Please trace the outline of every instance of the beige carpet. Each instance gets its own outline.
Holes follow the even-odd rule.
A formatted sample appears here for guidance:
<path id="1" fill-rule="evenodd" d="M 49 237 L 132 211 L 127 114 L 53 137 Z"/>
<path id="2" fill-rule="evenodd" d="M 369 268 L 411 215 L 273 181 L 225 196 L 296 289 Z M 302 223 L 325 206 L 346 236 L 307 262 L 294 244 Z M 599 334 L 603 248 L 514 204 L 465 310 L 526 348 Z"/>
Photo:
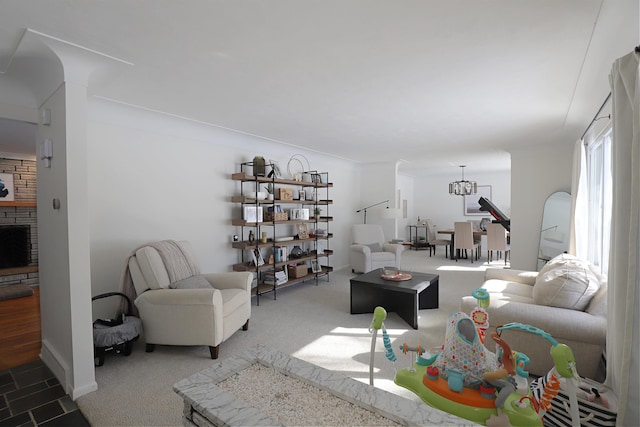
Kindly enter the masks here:
<path id="1" fill-rule="evenodd" d="M 331 274 L 330 281 L 320 281 L 317 287 L 313 282 L 300 284 L 277 291 L 277 301 L 270 296 L 261 297 L 259 306 L 253 305 L 249 331 L 239 331 L 220 346 L 220 361 L 257 344 L 264 344 L 304 360 L 368 383 L 371 335 L 368 331 L 372 318 L 370 314 L 350 315 L 349 279 L 354 276 L 348 268 Z M 142 339 L 135 344 L 133 353 L 129 357 L 108 354 L 104 366 L 96 368 L 97 391 L 79 398 L 76 403 L 93 426 L 181 426 L 183 403 L 171 388 L 174 383 L 213 364 L 207 347 L 180 347 L 156 346 L 154 353 L 145 353 Z M 397 348 L 405 342 L 412 346 L 419 344 L 426 348 L 443 344 L 446 317 L 457 310 L 460 299 L 482 284 L 486 262 L 452 261 L 444 258 L 443 251 L 430 259 L 428 251 L 407 251 L 403 253 L 402 270 L 439 273 L 440 308 L 419 311 L 419 330 L 414 330 L 394 313 L 390 313 L 384 322 L 399 360 L 394 364 L 386 359 L 380 333 L 376 342 L 375 367 L 375 386 L 417 401 L 415 394 L 393 384 L 395 369 L 407 367 L 410 361 Z M 491 267 L 504 268 L 504 262 L 493 262 Z"/>

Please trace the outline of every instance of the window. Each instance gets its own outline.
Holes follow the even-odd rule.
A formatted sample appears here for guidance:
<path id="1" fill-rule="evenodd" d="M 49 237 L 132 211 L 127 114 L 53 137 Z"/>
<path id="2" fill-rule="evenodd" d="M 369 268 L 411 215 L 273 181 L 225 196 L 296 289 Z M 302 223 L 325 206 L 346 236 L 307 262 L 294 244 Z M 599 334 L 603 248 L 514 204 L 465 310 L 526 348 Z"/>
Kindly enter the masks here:
<path id="1" fill-rule="evenodd" d="M 607 274 L 609 257 L 612 196 L 611 153 L 612 130 L 610 123 L 595 139 L 588 144 L 586 154 L 588 189 L 588 258 L 603 274 Z"/>

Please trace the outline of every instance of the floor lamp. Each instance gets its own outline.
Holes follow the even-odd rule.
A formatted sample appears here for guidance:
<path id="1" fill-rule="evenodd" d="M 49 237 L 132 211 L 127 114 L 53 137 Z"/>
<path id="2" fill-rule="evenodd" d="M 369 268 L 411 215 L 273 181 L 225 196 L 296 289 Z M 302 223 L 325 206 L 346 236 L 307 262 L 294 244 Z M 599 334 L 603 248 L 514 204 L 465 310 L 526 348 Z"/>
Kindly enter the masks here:
<path id="1" fill-rule="evenodd" d="M 386 203 L 387 205 L 387 209 L 389 209 L 388 202 L 389 204 L 389 200 L 386 200 L 360 209 L 355 212 L 357 213 L 364 212 L 364 224 L 366 224 L 367 214 L 367 209 Z"/>

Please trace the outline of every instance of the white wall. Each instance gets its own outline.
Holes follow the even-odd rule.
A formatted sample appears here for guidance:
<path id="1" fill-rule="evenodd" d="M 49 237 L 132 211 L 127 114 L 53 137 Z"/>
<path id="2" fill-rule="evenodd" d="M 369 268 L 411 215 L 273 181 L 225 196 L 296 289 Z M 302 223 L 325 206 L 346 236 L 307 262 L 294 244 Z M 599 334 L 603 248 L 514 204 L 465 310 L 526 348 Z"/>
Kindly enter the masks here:
<path id="1" fill-rule="evenodd" d="M 164 239 L 182 239 L 191 241 L 203 271 L 230 271 L 232 264 L 240 261 L 240 251 L 231 248 L 231 235 L 240 233 L 240 227 L 231 226 L 231 219 L 240 215 L 239 206 L 230 202 L 231 195 L 240 195 L 240 183 L 230 179 L 232 173 L 240 171 L 240 162 L 249 161 L 256 155 L 275 160 L 286 174 L 288 160 L 293 154 L 302 153 L 308 158 L 312 169 L 329 172 L 329 179 L 334 185 L 329 194 L 333 202 L 327 213 L 335 218 L 328 228 L 335 236 L 328 244 L 335 251 L 329 262 L 337 269 L 349 265 L 348 252 L 351 224 L 357 220 L 355 195 L 360 185 L 360 167 L 350 162 L 218 128 L 94 99 L 90 103 L 88 127 L 88 173 L 91 240 L 91 263 L 92 293 L 96 294 L 118 289 L 125 261 L 132 250 L 148 241 Z"/>
<path id="2" fill-rule="evenodd" d="M 569 141 L 565 144 L 560 146 L 546 146 L 542 145 L 534 148 L 515 150 L 511 152 L 511 164 L 512 168 L 511 181 L 512 188 L 511 229 L 511 267 L 515 269 L 536 270 L 544 205 L 548 196 L 557 191 L 571 192 L 571 183 L 573 142 Z"/>
<path id="3" fill-rule="evenodd" d="M 354 191 L 353 195 L 354 200 L 357 200 L 357 211 L 366 207 L 374 206 L 366 210 L 366 224 L 380 224 L 384 232 L 385 238 L 389 240 L 396 237 L 396 220 L 382 218 L 382 214 L 387 205 L 387 203 L 380 203 L 387 201 L 389 208 L 396 208 L 397 170 L 397 164 L 394 160 L 393 162 L 377 163 L 364 165 L 360 168 L 362 184 L 358 191 Z M 363 223 L 365 220 L 365 211 L 357 213 L 357 219 L 353 223 Z"/>
<path id="4" fill-rule="evenodd" d="M 42 168 L 42 163 L 38 162 L 37 184 L 38 188 L 37 200 L 38 204 L 38 231 L 39 253 L 47 252 L 49 256 L 39 256 L 39 275 L 40 279 L 42 354 L 45 361 L 63 385 L 69 380 L 72 363 L 72 348 L 71 303 L 69 281 L 68 234 L 67 213 L 66 163 L 65 126 L 66 119 L 64 86 L 61 86 L 47 101 L 42 107 L 51 109 L 53 118 L 51 126 L 39 126 L 37 133 L 38 142 L 48 137 L 53 140 L 53 160 L 51 168 Z M 52 210 L 52 201 L 55 197 L 64 204 L 61 210 Z"/>
<path id="5" fill-rule="evenodd" d="M 39 161 L 37 178 L 38 192 L 38 237 L 39 253 L 47 256 L 39 256 L 39 265 L 42 335 L 42 358 L 73 398 L 98 388 L 94 378 L 92 321 L 90 300 L 91 294 L 88 248 L 88 217 L 87 208 L 85 122 L 86 87 L 71 84 L 62 84 L 42 106 L 51 110 L 51 126 L 38 125 L 37 138 L 38 142 L 50 137 L 53 142 L 53 156 L 50 167 L 45 169 Z M 53 200 L 60 201 L 60 209 L 54 209 Z"/>

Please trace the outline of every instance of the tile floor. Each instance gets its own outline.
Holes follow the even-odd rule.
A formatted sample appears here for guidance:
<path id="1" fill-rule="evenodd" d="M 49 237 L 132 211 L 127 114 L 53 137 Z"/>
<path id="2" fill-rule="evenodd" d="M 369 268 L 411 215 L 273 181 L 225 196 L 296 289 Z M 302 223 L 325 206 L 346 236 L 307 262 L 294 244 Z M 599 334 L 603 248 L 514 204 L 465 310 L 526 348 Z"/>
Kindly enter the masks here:
<path id="1" fill-rule="evenodd" d="M 76 427 L 91 426 L 77 406 L 65 392 L 62 386 L 42 361 L 38 360 L 24 365 L 9 369 L 0 372 L 0 426 L 55 426 Z"/>

